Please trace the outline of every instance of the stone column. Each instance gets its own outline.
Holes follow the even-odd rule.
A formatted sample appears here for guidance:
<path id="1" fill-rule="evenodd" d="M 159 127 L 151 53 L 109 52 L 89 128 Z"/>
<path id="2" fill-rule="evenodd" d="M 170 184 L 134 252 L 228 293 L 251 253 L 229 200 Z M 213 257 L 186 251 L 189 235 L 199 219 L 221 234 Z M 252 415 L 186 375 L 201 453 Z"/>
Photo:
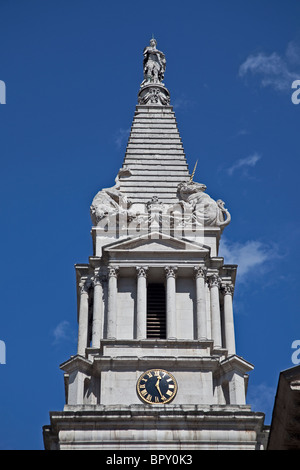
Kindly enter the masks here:
<path id="1" fill-rule="evenodd" d="M 228 355 L 233 355 L 236 353 L 235 340 L 234 324 L 232 299 L 234 290 L 234 286 L 232 284 L 228 285 L 228 284 L 223 286 L 224 300 L 224 322 L 225 342 L 225 346 L 228 351 Z"/>
<path id="2" fill-rule="evenodd" d="M 169 266 L 165 267 L 166 279 L 166 333 L 167 339 L 173 339 L 177 337 L 177 333 L 176 310 L 176 277 L 177 267 Z"/>
<path id="3" fill-rule="evenodd" d="M 196 286 L 196 307 L 197 329 L 197 339 L 202 340 L 207 339 L 208 335 L 207 334 L 207 323 L 206 304 L 206 300 L 205 291 L 206 287 L 205 284 L 206 272 L 206 268 L 202 266 L 194 267 Z"/>
<path id="4" fill-rule="evenodd" d="M 117 276 L 119 271 L 118 267 L 112 266 L 108 266 L 108 298 L 107 321 L 107 339 L 116 339 L 116 331 L 117 309 Z"/>
<path id="5" fill-rule="evenodd" d="M 92 337 L 92 347 L 96 348 L 100 348 L 100 341 L 102 337 L 103 333 L 103 291 L 102 282 L 104 279 L 104 277 L 100 275 L 99 270 L 95 270 L 94 280 L 93 281 L 94 289 L 93 312 Z"/>
<path id="6" fill-rule="evenodd" d="M 80 291 L 79 309 L 78 342 L 78 346 L 77 351 L 78 355 L 85 356 L 85 351 L 87 346 L 88 336 L 88 325 L 89 303 L 89 289 L 91 285 L 91 280 L 89 279 L 82 280 L 79 285 Z"/>
<path id="7" fill-rule="evenodd" d="M 209 275 L 208 282 L 210 290 L 211 315 L 212 337 L 214 344 L 214 348 L 221 348 L 222 346 L 221 324 L 220 305 L 219 293 L 220 283 L 220 279 L 217 274 Z"/>
<path id="8" fill-rule="evenodd" d="M 146 329 L 147 321 L 147 290 L 146 279 L 147 275 L 148 267 L 142 267 L 136 266 L 137 276 L 137 306 L 136 329 L 136 339 L 145 339 L 147 336 L 147 327 Z"/>

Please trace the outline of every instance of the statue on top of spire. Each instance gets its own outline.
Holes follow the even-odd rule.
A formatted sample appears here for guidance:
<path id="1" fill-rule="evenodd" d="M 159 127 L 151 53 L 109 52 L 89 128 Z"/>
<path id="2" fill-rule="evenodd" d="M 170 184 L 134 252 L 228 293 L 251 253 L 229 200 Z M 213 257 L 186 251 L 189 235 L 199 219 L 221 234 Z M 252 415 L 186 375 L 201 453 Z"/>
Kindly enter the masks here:
<path id="1" fill-rule="evenodd" d="M 143 62 L 144 80 L 141 85 L 142 86 L 149 83 L 162 83 L 166 66 L 166 61 L 164 53 L 160 51 L 156 48 L 157 42 L 153 36 L 150 42 L 150 46 L 145 47 L 143 53 L 144 58 Z"/>
<path id="2" fill-rule="evenodd" d="M 141 105 L 159 105 L 166 106 L 170 104 L 170 94 L 163 82 L 166 65 L 166 61 L 164 53 L 160 51 L 156 48 L 157 42 L 153 36 L 150 41 L 150 46 L 145 47 L 143 53 L 143 68 L 144 78 L 140 86 L 140 89 L 138 95 L 138 103 Z"/>

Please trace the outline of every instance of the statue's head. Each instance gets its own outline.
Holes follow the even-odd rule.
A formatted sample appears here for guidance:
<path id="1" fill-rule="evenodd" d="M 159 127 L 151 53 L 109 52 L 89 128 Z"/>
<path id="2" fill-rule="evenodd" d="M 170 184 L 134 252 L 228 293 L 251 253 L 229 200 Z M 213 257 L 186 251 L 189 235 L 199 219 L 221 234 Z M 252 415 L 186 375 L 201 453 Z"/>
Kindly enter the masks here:
<path id="1" fill-rule="evenodd" d="M 132 171 L 125 165 L 119 170 L 117 177 L 118 175 L 119 179 L 124 178 L 124 179 L 127 178 L 132 175 Z"/>
<path id="2" fill-rule="evenodd" d="M 154 38 L 151 38 L 150 41 L 150 46 L 156 48 L 157 42 Z"/>
<path id="3" fill-rule="evenodd" d="M 178 185 L 178 196 L 185 200 L 192 194 L 193 194 L 206 191 L 206 185 L 201 183 L 199 183 L 192 181 L 186 181 L 188 182 L 183 182 Z"/>

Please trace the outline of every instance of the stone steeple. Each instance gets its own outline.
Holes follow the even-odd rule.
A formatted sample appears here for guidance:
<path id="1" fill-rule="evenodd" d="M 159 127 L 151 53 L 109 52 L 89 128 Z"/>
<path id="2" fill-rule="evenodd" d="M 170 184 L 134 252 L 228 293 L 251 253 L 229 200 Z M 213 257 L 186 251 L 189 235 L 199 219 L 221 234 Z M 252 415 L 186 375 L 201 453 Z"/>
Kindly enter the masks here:
<path id="1" fill-rule="evenodd" d="M 152 37 L 149 47 L 144 48 L 144 78 L 138 94 L 138 100 L 126 151 L 123 167 L 127 168 L 132 173 L 127 179 L 121 181 L 120 190 L 126 193 L 132 201 L 145 203 L 155 196 L 164 203 L 173 203 L 177 201 L 177 192 L 178 184 L 189 179 L 188 167 L 173 108 L 170 104 L 170 95 L 162 80 L 164 76 L 166 62 L 164 54 L 156 49 L 156 40 Z"/>
<path id="2" fill-rule="evenodd" d="M 138 100 L 124 159 L 123 168 L 128 170 L 126 177 L 120 179 L 120 191 L 127 194 L 128 198 L 133 202 L 147 203 L 155 195 L 162 203 L 173 203 L 177 201 L 177 191 L 179 183 L 189 180 L 190 176 L 186 159 L 173 108 L 170 104 L 170 93 L 163 82 L 166 65 L 165 55 L 157 49 L 157 41 L 152 37 L 149 46 L 143 50 L 143 67 L 144 77 L 138 93 Z"/>
<path id="3" fill-rule="evenodd" d="M 183 147 L 172 106 L 160 104 L 154 91 L 159 88 L 152 86 L 148 86 L 148 91 L 153 97 L 153 103 L 137 105 L 127 146 L 123 167 L 127 168 L 131 173 L 129 177 L 121 180 L 120 190 L 128 195 L 132 201 L 146 203 L 155 195 L 164 203 L 173 203 L 177 201 L 177 189 L 180 182 L 189 180 L 190 176 Z"/>
<path id="4" fill-rule="evenodd" d="M 213 237 L 207 236 L 206 240 L 213 253 L 217 254 L 220 236 L 224 227 L 229 224 L 231 217 L 222 200 L 215 201 L 205 192 L 206 185 L 194 182 L 189 171 L 173 108 L 170 104 L 170 94 L 163 81 L 166 65 L 165 55 L 156 48 L 157 42 L 153 37 L 149 46 L 144 49 L 144 59 L 143 63 L 144 77 L 138 93 L 138 100 L 122 167 L 117 175 L 115 187 L 100 190 L 96 195 L 91 206 L 91 215 L 94 226 L 93 233 L 95 249 L 100 248 L 102 242 L 96 243 L 99 225 L 106 222 L 118 238 L 127 236 L 133 227 L 147 224 L 153 218 L 154 202 L 156 202 L 157 218 L 164 221 L 159 230 L 170 234 L 170 230 L 182 231 L 182 235 L 188 232 L 196 240 L 201 241 L 205 231 L 215 232 Z M 118 218 L 121 212 L 122 230 Z M 102 241 L 103 233 L 99 233 Z M 112 232 L 108 229 L 108 235 Z"/>
<path id="5" fill-rule="evenodd" d="M 166 65 L 165 55 L 156 48 L 156 42 L 153 38 L 143 52 L 144 78 L 138 93 L 138 102 L 123 164 L 112 187 L 101 189 L 94 198 L 90 207 L 94 251 L 88 263 L 75 265 L 78 303 L 78 353 L 60 365 L 65 374 L 66 404 L 62 412 L 51 412 L 51 426 L 44 426 L 44 440 L 46 449 L 208 449 L 259 449 L 265 447 L 264 414 L 252 411 L 246 400 L 248 374 L 254 366 L 236 353 L 233 300 L 237 266 L 225 264 L 218 254 L 219 239 L 231 217 L 222 200 L 213 200 L 206 192 L 206 184 L 195 182 L 189 172 L 168 91 L 163 82 Z"/>

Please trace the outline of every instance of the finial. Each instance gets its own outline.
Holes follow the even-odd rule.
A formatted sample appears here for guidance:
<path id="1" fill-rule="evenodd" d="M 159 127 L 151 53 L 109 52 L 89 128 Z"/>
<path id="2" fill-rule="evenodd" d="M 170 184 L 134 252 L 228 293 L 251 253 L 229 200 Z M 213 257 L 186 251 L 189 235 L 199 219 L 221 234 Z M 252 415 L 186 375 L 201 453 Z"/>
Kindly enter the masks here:
<path id="1" fill-rule="evenodd" d="M 198 161 L 199 160 L 197 160 L 192 174 L 190 178 L 190 184 L 192 182 L 196 169 Z"/>

